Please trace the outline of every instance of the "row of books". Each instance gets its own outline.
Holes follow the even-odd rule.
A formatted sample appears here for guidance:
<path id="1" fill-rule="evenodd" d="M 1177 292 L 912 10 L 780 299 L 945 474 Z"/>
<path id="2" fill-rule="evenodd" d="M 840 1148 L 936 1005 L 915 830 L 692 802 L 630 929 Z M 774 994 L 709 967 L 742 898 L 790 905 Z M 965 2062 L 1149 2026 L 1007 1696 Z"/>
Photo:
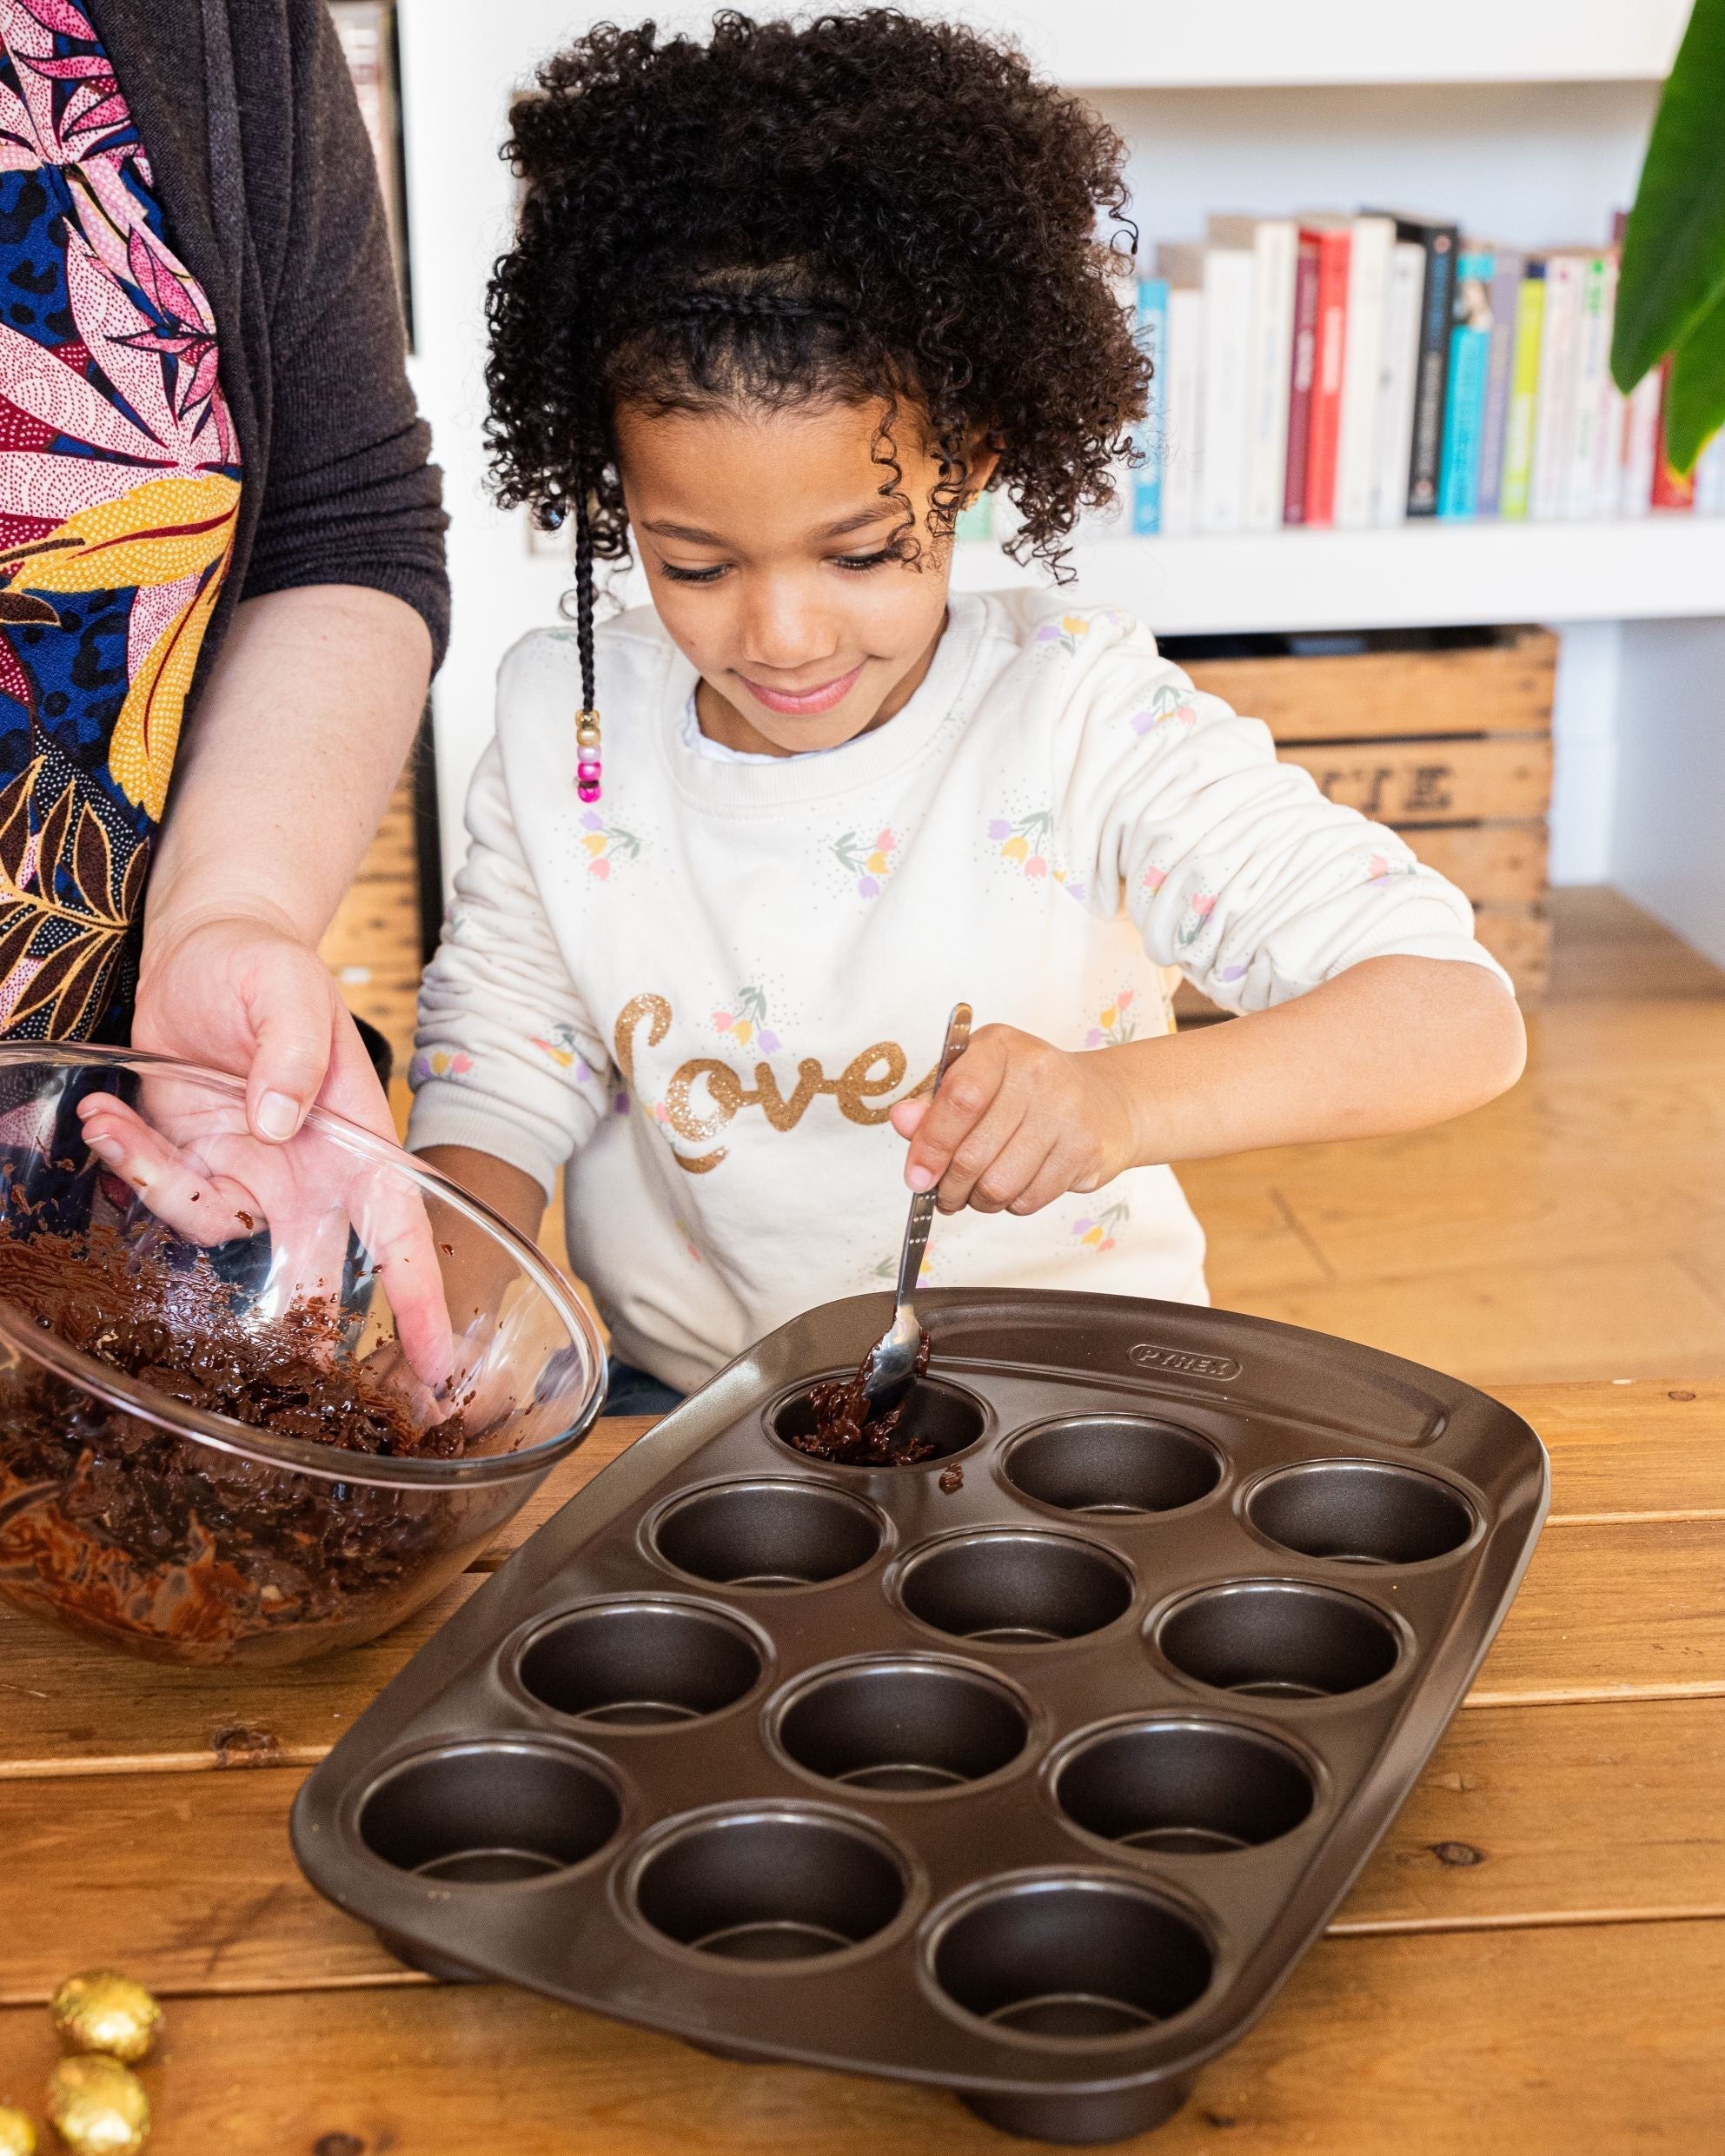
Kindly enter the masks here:
<path id="1" fill-rule="evenodd" d="M 1418 519 L 1599 519 L 1641 515 L 1655 507 L 1725 514 L 1725 435 L 1710 444 L 1692 479 L 1679 479 L 1664 459 L 1661 374 L 1651 375 L 1626 399 L 1608 372 L 1617 279 L 1616 245 L 1523 250 L 1465 239 L 1453 222 L 1368 212 L 1299 217 L 1212 216 L 1205 243 L 1162 245 L 1153 275 L 1122 294 L 1152 365 L 1151 406 L 1136 441 L 1142 461 L 1123 481 L 1112 521 L 1144 534 L 1258 532 L 1290 526 L 1365 529 Z M 989 532 L 985 511 L 966 519 L 967 534 L 1006 536 L 999 508 Z"/>

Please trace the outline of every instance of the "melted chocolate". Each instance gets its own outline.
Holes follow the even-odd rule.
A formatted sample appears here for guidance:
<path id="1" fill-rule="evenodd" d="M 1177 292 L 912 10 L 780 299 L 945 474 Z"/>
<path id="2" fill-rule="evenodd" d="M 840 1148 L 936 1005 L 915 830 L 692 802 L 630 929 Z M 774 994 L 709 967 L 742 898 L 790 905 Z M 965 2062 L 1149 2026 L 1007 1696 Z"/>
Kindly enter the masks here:
<path id="1" fill-rule="evenodd" d="M 931 1439 L 913 1437 L 894 1443 L 914 1396 L 914 1385 L 885 1414 L 872 1413 L 865 1390 L 870 1358 L 866 1357 L 855 1375 L 847 1379 L 828 1381 L 812 1387 L 807 1396 L 815 1429 L 788 1439 L 798 1449 L 815 1458 L 847 1465 L 914 1465 L 936 1456 L 939 1447 Z M 923 1333 L 914 1368 L 917 1380 L 926 1373 L 931 1351 L 931 1337 Z"/>
<path id="2" fill-rule="evenodd" d="M 0 1370 L 0 1592 L 136 1648 L 178 1659 L 225 1660 L 254 1635 L 326 1626 L 357 1638 L 383 1628 L 398 1596 L 472 1524 L 467 1493 L 392 1489 L 325 1479 L 226 1453 L 125 1413 L 26 1357 Z M 236 1306 L 243 1298 L 203 1257 L 175 1264 L 106 1228 L 75 1238 L 46 1231 L 0 1237 L 0 1298 L 61 1339 L 177 1402 L 354 1456 L 454 1457 L 465 1449 L 459 1416 L 422 1430 L 381 1371 L 350 1358 L 342 1314 L 327 1304 L 297 1304 L 270 1325 L 253 1326 Z"/>

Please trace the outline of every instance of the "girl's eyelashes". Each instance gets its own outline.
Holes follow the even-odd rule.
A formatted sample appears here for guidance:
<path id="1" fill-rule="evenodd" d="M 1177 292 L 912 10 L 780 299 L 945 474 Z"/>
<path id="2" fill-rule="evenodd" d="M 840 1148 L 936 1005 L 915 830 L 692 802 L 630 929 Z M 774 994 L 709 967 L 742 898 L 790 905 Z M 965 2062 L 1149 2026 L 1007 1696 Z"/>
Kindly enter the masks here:
<path id="1" fill-rule="evenodd" d="M 660 557 L 659 565 L 662 573 L 670 580 L 693 585 L 707 585 L 716 582 L 726 574 L 730 565 L 721 564 L 698 569 L 680 567 Z M 851 574 L 863 574 L 879 567 L 895 557 L 891 547 L 884 547 L 870 554 L 829 557 L 832 566 Z"/>
<path id="2" fill-rule="evenodd" d="M 698 585 L 709 584 L 717 580 L 725 572 L 726 565 L 722 564 L 702 569 L 693 569 L 676 566 L 661 557 L 659 567 L 669 580 Z"/>

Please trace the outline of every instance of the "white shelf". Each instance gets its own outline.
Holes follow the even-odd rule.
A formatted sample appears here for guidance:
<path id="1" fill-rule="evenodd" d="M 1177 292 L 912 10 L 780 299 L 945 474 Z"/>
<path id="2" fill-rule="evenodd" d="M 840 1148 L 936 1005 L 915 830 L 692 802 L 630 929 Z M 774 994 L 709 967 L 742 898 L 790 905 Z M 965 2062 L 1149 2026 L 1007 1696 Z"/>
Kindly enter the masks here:
<path id="1" fill-rule="evenodd" d="M 1689 0 L 1454 0 L 1438 11 L 1396 0 L 1217 0 L 1196 9 L 1186 0 L 959 0 L 952 13 L 1015 36 L 1036 61 L 1066 83 L 1090 89 L 1661 80 L 1668 72 L 1689 12 Z"/>
<path id="2" fill-rule="evenodd" d="M 1125 606 L 1163 634 L 1477 624 L 1675 619 L 1725 612 L 1725 520 L 1674 514 L 1620 522 L 1455 526 L 1432 522 L 1369 532 L 1281 532 L 1252 535 L 1104 541 L 1074 548 L 1075 601 Z M 989 545 L 961 547 L 953 580 L 960 588 L 983 589 L 1034 580 Z"/>

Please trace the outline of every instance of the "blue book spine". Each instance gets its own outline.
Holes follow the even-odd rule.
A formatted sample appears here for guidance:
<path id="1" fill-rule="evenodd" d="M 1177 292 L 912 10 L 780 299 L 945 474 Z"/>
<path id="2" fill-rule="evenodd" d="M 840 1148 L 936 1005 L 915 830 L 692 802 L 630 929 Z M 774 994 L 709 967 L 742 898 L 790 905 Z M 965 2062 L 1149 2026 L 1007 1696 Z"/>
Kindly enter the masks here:
<path id="1" fill-rule="evenodd" d="M 1163 469 L 1166 413 L 1167 283 L 1162 277 L 1141 281 L 1138 289 L 1135 336 L 1152 367 L 1145 416 L 1133 437 L 1145 461 L 1133 473 L 1131 529 L 1138 535 L 1153 535 L 1161 530 Z"/>
<path id="2" fill-rule="evenodd" d="M 1454 311 L 1438 486 L 1437 515 L 1445 520 L 1471 520 L 1478 509 L 1481 461 L 1491 340 L 1490 288 L 1496 268 L 1494 254 L 1485 250 L 1463 249 L 1456 259 Z"/>

